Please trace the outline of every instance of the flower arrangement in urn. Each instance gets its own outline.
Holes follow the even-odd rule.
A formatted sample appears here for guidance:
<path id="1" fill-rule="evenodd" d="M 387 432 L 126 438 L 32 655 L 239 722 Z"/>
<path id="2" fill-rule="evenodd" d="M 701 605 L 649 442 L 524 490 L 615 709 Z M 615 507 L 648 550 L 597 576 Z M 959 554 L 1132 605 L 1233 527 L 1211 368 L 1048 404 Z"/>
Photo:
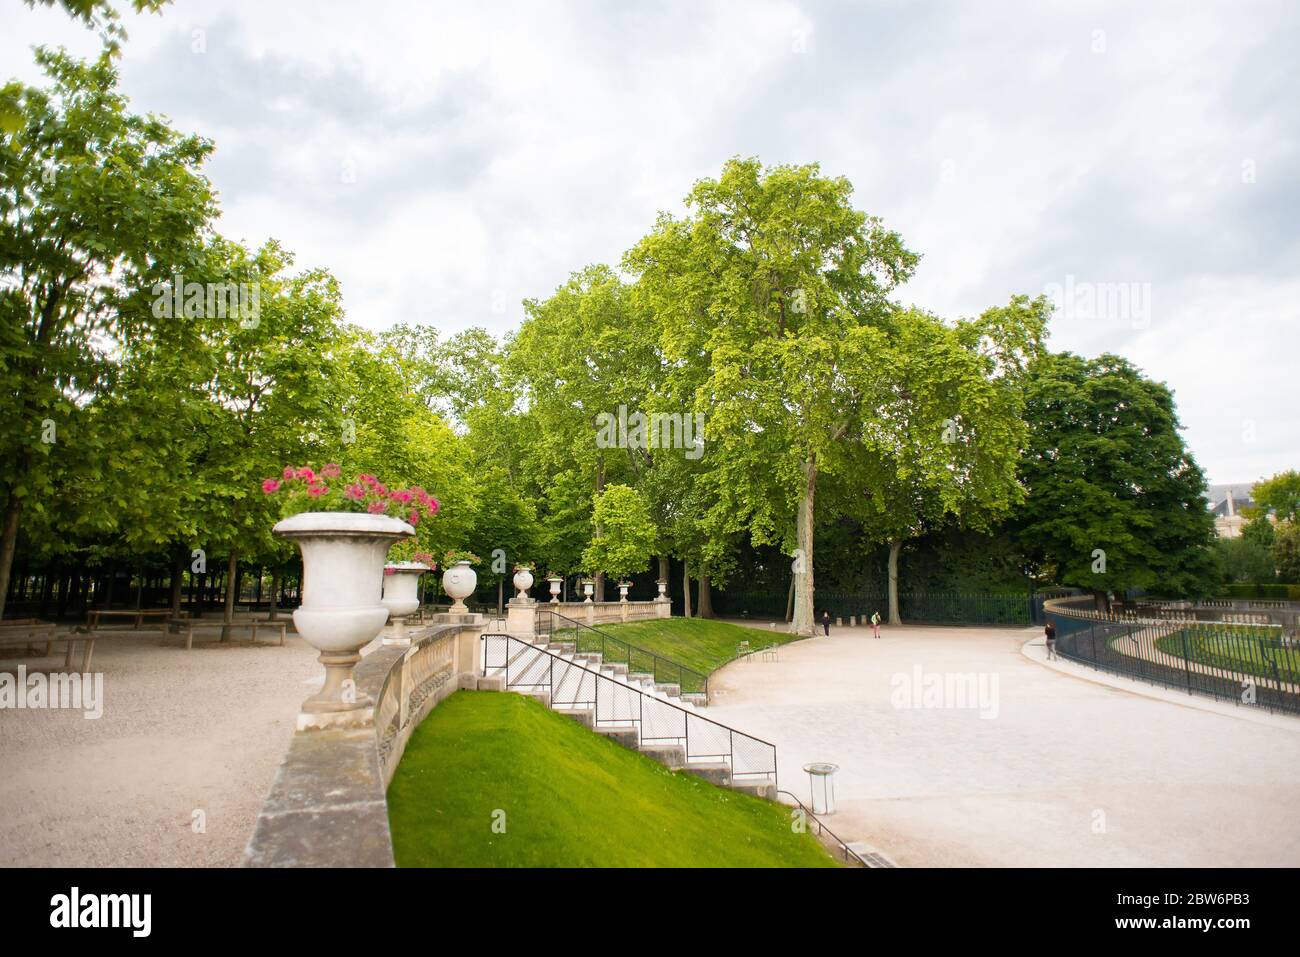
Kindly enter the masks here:
<path id="1" fill-rule="evenodd" d="M 290 515 L 307 511 L 342 511 L 391 516 L 402 519 L 413 527 L 418 525 L 422 518 L 436 515 L 440 507 L 438 500 L 421 487 L 390 488 L 372 474 L 360 473 L 350 481 L 344 481 L 340 465 L 328 462 L 317 472 L 309 466 L 285 466 L 280 478 L 267 478 L 262 481 L 262 491 L 268 495 L 283 495 L 285 499 L 285 513 Z"/>
<path id="2" fill-rule="evenodd" d="M 360 658 L 360 650 L 380 633 L 391 612 L 382 601 L 385 560 L 393 543 L 415 537 L 415 525 L 439 512 L 439 501 L 421 487 L 391 488 L 373 475 L 362 473 L 347 481 L 340 466 L 330 462 L 317 471 L 309 465 L 285 467 L 280 477 L 264 479 L 261 490 L 268 496 L 282 497 L 286 517 L 272 528 L 275 535 L 297 542 L 302 554 L 304 587 L 301 606 L 292 614 L 296 629 L 318 652 L 326 673 L 322 690 L 304 702 L 298 728 L 349 724 L 364 717 L 374 702 L 354 687 L 353 667 Z"/>

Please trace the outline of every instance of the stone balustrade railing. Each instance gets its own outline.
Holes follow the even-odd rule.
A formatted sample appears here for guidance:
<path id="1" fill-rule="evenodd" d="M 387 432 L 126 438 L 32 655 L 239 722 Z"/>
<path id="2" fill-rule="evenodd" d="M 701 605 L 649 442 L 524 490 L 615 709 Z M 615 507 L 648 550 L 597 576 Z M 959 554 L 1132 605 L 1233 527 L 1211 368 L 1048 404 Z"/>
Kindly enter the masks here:
<path id="1" fill-rule="evenodd" d="M 608 624 L 671 617 L 671 603 L 665 598 L 650 601 L 560 602 L 538 602 L 537 609 L 540 613 L 555 612 L 575 621 L 591 625 Z"/>
<path id="2" fill-rule="evenodd" d="M 486 621 L 480 616 L 442 616 L 416 627 L 386 629 L 383 645 L 364 656 L 354 671 L 355 693 L 373 699 L 373 721 L 350 727 L 297 731 L 276 776 L 245 852 L 246 866 L 392 867 L 394 863 L 386 797 L 387 787 L 412 732 L 437 704 L 459 688 L 477 688 L 479 639 Z"/>

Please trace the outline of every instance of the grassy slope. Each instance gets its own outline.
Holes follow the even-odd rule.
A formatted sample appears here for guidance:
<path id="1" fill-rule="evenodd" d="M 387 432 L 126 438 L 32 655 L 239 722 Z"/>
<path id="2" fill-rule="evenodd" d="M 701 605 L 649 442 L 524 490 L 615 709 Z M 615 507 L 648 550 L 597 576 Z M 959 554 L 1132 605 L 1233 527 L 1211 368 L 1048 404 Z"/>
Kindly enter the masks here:
<path id="1" fill-rule="evenodd" d="M 740 867 L 836 865 L 812 836 L 792 833 L 788 811 L 780 806 L 708 784 L 685 773 L 675 773 L 588 730 L 531 699 L 508 693 L 459 691 L 437 707 L 414 733 L 389 789 L 389 814 L 398 866 L 677 866 Z M 493 813 L 505 811 L 506 834 L 492 833 Z"/>
<path id="2" fill-rule="evenodd" d="M 1210 632 L 1201 628 L 1187 629 L 1187 651 L 1192 661 L 1233 671 L 1290 682 L 1300 681 L 1300 652 L 1293 648 L 1282 648 L 1273 643 L 1276 639 L 1276 632 L 1264 629 L 1254 629 L 1249 626 L 1231 626 Z M 1184 654 L 1183 630 L 1156 639 L 1156 648 L 1181 660 Z"/>
<path id="3" fill-rule="evenodd" d="M 752 649 L 794 641 L 798 636 L 774 630 L 747 627 L 721 621 L 673 617 L 623 624 L 599 626 L 601 630 L 617 638 L 687 666 L 707 675 L 735 657 L 738 642 L 748 641 Z"/>

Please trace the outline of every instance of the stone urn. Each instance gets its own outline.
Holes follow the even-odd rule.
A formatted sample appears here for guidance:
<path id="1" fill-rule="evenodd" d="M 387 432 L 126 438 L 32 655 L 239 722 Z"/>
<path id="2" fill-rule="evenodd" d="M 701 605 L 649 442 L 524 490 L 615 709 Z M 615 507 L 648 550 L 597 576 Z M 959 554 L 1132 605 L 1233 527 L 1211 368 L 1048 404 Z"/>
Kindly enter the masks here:
<path id="1" fill-rule="evenodd" d="M 303 581 L 302 604 L 292 614 L 296 630 L 318 653 L 326 672 L 323 688 L 303 704 L 304 714 L 326 714 L 370 708 L 374 702 L 356 692 L 352 669 L 360 659 L 360 649 L 381 633 L 390 611 L 381 601 L 386 556 L 393 542 L 415 535 L 412 525 L 390 516 L 347 512 L 304 512 L 282 520 L 273 527 L 273 534 L 297 543 L 303 558 Z"/>
<path id="2" fill-rule="evenodd" d="M 449 612 L 455 614 L 468 614 L 468 609 L 463 600 L 474 594 L 477 586 L 477 575 L 468 559 L 456 562 L 445 570 L 442 581 L 443 589 L 453 600 Z"/>
<path id="3" fill-rule="evenodd" d="M 583 580 L 582 583 L 583 592 L 585 596 L 584 603 L 592 603 L 595 584 L 593 580 Z"/>
<path id="4" fill-rule="evenodd" d="M 421 576 L 430 570 L 427 565 L 417 562 L 400 562 L 385 565 L 383 571 L 383 582 L 382 603 L 388 608 L 390 620 L 402 619 L 416 612 L 420 606 L 419 584 Z"/>
<path id="5" fill-rule="evenodd" d="M 625 603 L 628 601 L 628 592 L 631 586 L 632 582 L 620 582 L 618 585 L 620 596 L 620 602 Z"/>
<path id="6" fill-rule="evenodd" d="M 669 583 L 665 580 L 659 580 L 656 582 L 658 589 L 658 599 L 667 599 L 667 589 Z"/>
<path id="7" fill-rule="evenodd" d="M 559 603 L 563 579 L 557 576 L 552 576 L 547 579 L 551 596 L 550 603 Z"/>
<path id="8" fill-rule="evenodd" d="M 528 590 L 534 585 L 534 577 L 532 571 L 526 568 L 519 568 L 515 570 L 512 581 L 517 591 L 516 598 L 522 600 L 529 600 Z"/>

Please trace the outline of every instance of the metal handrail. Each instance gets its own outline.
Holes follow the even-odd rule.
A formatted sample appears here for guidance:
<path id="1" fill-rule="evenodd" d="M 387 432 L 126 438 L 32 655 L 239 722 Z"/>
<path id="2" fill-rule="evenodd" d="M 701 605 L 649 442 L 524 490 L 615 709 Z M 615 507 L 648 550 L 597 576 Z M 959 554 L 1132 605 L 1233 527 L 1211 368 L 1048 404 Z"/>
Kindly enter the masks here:
<path id="1" fill-rule="evenodd" d="M 864 868 L 869 866 L 866 860 L 853 850 L 815 815 L 797 796 L 790 792 L 779 788 L 776 794 L 788 796 L 804 813 L 806 817 L 810 819 L 816 824 L 819 834 L 824 832 L 838 845 L 844 855 L 845 863 L 855 861 Z"/>
<path id="2" fill-rule="evenodd" d="M 604 658 L 605 642 L 612 642 L 626 650 L 629 669 L 634 652 L 651 658 L 654 678 L 659 681 L 659 663 L 663 663 L 667 669 L 667 674 L 672 675 L 674 668 L 678 678 L 677 682 L 679 689 L 686 690 L 682 678 L 688 674 L 697 679 L 702 687 L 700 692 L 691 691 L 687 693 L 703 693 L 707 700 L 709 689 L 709 676 L 647 649 L 632 644 L 588 624 L 574 620 L 563 614 L 552 610 L 538 609 L 538 615 L 549 614 L 552 619 L 549 635 L 553 635 L 556 630 L 554 622 L 557 618 L 572 626 L 575 633 L 575 644 L 577 644 L 577 634 L 579 627 L 598 634 L 602 640 L 600 652 Z"/>
<path id="3" fill-rule="evenodd" d="M 483 644 L 483 668 L 485 675 L 490 667 L 504 670 L 505 687 L 527 688 L 547 690 L 553 708 L 561 704 L 574 707 L 593 708 L 593 725 L 602 725 L 600 702 L 600 684 L 607 681 L 619 690 L 636 694 L 637 707 L 635 716 L 631 714 L 606 720 L 604 724 L 635 725 L 641 743 L 681 743 L 687 762 L 693 757 L 726 759 L 733 779 L 747 777 L 770 778 L 774 787 L 778 782 L 776 746 L 770 742 L 742 732 L 669 701 L 650 694 L 630 683 L 619 682 L 578 661 L 566 659 L 544 647 L 504 633 L 494 634 L 485 632 L 479 637 Z M 559 681 L 563 683 L 573 670 L 594 677 L 594 698 L 590 700 L 574 700 L 556 701 L 556 662 L 563 666 Z M 548 656 L 548 661 L 543 680 L 523 681 L 510 679 L 510 668 L 520 655 L 511 654 L 511 641 L 526 651 Z M 645 699 L 658 706 L 681 713 L 683 731 L 681 735 L 646 734 Z M 728 751 L 703 752 L 692 755 L 690 748 L 690 721 L 701 722 L 727 733 Z M 735 759 L 737 738 L 771 750 L 770 768 L 758 771 L 737 771 Z M 489 638 L 505 641 L 506 652 L 502 663 L 488 662 L 490 647 Z M 524 668 L 532 667 L 538 659 L 532 659 Z"/>

